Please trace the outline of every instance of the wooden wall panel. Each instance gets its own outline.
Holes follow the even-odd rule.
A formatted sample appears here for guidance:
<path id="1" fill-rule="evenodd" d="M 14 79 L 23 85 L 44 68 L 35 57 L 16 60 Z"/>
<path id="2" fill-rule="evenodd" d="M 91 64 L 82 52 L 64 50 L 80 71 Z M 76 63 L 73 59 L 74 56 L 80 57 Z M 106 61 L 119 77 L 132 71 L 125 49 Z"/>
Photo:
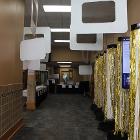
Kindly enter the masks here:
<path id="1" fill-rule="evenodd" d="M 24 0 L 0 0 L 0 85 L 4 85 L 16 83 L 21 83 L 22 81 L 22 66 L 19 57 L 19 50 L 20 42 L 22 38 L 24 23 Z"/>
<path id="2" fill-rule="evenodd" d="M 20 41 L 22 40 L 24 25 L 24 0 L 0 0 L 0 139 L 4 140 L 9 139 L 10 135 L 11 135 L 18 129 L 23 125 L 21 125 L 22 115 L 22 65 L 20 59 Z"/>
<path id="3" fill-rule="evenodd" d="M 140 15 L 139 17 L 140 9 L 140 0 L 128 0 L 128 24 L 129 28 L 127 33 L 121 34 L 105 34 L 104 37 L 104 49 L 106 49 L 107 45 L 113 43 L 117 43 L 117 41 L 118 37 L 123 36 L 129 36 L 130 34 L 130 29 L 131 25 L 136 23 L 140 23 Z M 95 58 L 94 55 L 96 54 L 92 54 L 91 57 L 91 58 L 92 63 L 95 59 L 93 58 Z"/>
<path id="4" fill-rule="evenodd" d="M 140 15 L 139 17 L 140 9 L 140 0 L 128 0 L 128 14 L 129 28 L 129 30 L 131 25 L 136 23 L 140 23 Z"/>
<path id="5" fill-rule="evenodd" d="M 82 55 L 82 51 L 73 51 L 69 49 L 69 45 L 68 47 L 66 47 L 60 46 L 62 47 L 57 48 L 59 47 L 54 47 L 52 48 L 51 61 L 77 61 L 75 62 L 79 61 L 82 61 L 83 60 Z"/>

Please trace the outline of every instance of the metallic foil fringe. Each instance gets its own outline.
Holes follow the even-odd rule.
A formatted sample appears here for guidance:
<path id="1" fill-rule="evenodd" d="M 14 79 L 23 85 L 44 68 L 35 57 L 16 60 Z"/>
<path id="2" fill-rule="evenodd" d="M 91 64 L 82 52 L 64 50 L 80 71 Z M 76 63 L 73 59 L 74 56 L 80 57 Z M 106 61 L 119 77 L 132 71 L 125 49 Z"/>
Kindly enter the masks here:
<path id="1" fill-rule="evenodd" d="M 129 112 L 129 90 L 123 89 L 122 88 L 122 47 L 121 42 L 119 42 L 117 48 L 116 56 L 115 67 L 116 72 L 115 75 L 115 99 L 116 103 L 115 108 L 115 133 L 121 132 L 122 134 L 122 136 L 124 132 L 128 133 L 128 126 L 129 118 L 128 120 Z"/>
<path id="2" fill-rule="evenodd" d="M 129 90 L 126 90 L 122 89 L 122 69 L 122 47 L 120 43 L 119 43 L 117 47 L 118 48 L 111 48 L 107 50 L 107 53 L 104 53 L 103 56 L 98 56 L 98 57 L 95 62 L 94 73 L 94 103 L 99 107 L 97 108 L 102 108 L 103 111 L 105 116 L 105 120 L 107 120 L 111 118 L 107 116 L 112 116 L 115 120 L 115 134 L 119 133 L 117 132 L 122 132 L 122 134 L 129 131 L 128 129 L 129 123 L 129 98 Z M 110 91 L 108 91 L 107 86 L 107 82 L 109 80 L 110 86 L 109 84 Z M 107 98 L 110 97 L 106 94 L 111 94 L 111 98 Z M 112 106 L 108 106 L 108 102 L 112 103 L 110 105 Z M 112 112 L 108 111 L 111 110 L 112 110 Z"/>
<path id="3" fill-rule="evenodd" d="M 133 30 L 135 31 L 131 31 L 131 38 L 130 43 L 131 41 L 130 47 L 131 51 L 130 56 L 131 61 L 130 64 L 131 62 L 130 71 L 130 90 L 129 101 L 130 105 L 129 110 L 130 110 L 129 121 L 129 140 L 136 140 L 140 140 L 140 128 L 137 129 L 139 129 L 136 137 L 134 134 L 136 132 L 134 131 L 135 127 L 134 129 L 135 117 L 135 107 L 136 95 L 136 91 L 139 81 L 138 81 L 140 77 L 139 78 L 140 74 L 140 30 Z M 137 121 L 140 122 L 140 120 Z M 140 114 L 139 117 L 140 119 Z M 136 138 L 137 136 L 137 139 Z"/>

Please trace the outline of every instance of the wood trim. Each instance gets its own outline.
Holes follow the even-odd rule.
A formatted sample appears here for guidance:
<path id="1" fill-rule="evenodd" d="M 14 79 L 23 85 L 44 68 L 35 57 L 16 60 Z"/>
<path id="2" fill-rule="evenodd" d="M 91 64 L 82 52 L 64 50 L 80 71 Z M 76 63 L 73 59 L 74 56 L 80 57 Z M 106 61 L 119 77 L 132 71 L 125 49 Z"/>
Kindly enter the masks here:
<path id="1" fill-rule="evenodd" d="M 35 111 L 36 109 L 36 103 L 33 101 L 28 101 L 26 105 L 26 109 L 30 111 Z"/>
<path id="2" fill-rule="evenodd" d="M 22 129 L 20 128 L 23 128 L 24 124 L 23 123 L 23 119 L 21 119 L 21 120 L 17 122 L 17 124 L 13 127 L 0 138 L 0 140 L 11 140 L 14 135 L 18 133 L 16 132 L 18 132 Z"/>

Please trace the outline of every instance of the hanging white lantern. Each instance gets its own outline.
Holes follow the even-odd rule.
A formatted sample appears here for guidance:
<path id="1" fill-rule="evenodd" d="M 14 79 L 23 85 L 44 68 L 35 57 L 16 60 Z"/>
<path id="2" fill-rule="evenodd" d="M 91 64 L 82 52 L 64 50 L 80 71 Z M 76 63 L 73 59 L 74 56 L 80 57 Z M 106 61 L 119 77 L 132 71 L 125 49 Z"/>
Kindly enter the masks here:
<path id="1" fill-rule="evenodd" d="M 47 63 L 49 60 L 50 54 L 46 54 L 46 55 L 45 59 L 42 59 L 41 62 L 43 63 Z"/>
<path id="2" fill-rule="evenodd" d="M 41 62 L 40 66 L 40 70 L 43 71 L 47 70 L 46 69 L 46 64 L 42 64 Z"/>
<path id="3" fill-rule="evenodd" d="M 77 40 L 76 35 L 77 35 L 75 31 L 71 30 L 70 35 L 70 49 L 73 50 L 82 50 L 95 51 L 99 51 L 103 50 L 103 34 L 97 34 L 97 38 L 96 43 L 77 43 Z"/>
<path id="4" fill-rule="evenodd" d="M 46 55 L 47 53 L 51 53 L 51 31 L 50 27 L 36 27 L 36 34 L 39 34 L 44 36 L 45 46 L 46 44 L 45 50 Z M 24 36 L 30 34 L 32 34 L 32 31 L 30 27 L 24 27 Z"/>
<path id="5" fill-rule="evenodd" d="M 79 74 L 82 75 L 92 75 L 92 66 L 90 65 L 80 65 L 79 68 Z"/>
<path id="6" fill-rule="evenodd" d="M 30 70 L 40 70 L 40 60 L 31 60 L 33 61 L 29 61 L 28 68 Z"/>
<path id="7" fill-rule="evenodd" d="M 23 61 L 23 70 L 27 70 L 28 68 L 29 61 Z"/>
<path id="8" fill-rule="evenodd" d="M 123 33 L 127 32 L 128 28 L 127 8 L 127 0 L 71 0 L 71 6 L 72 4 L 71 13 L 71 29 L 75 31 L 77 34 L 88 33 Z M 82 8 L 83 4 L 87 3 L 91 3 L 89 2 L 95 2 L 93 3 L 100 2 L 114 2 L 115 12 L 115 19 L 112 23 L 112 21 L 106 22 L 88 23 L 83 23 L 82 18 Z"/>
<path id="9" fill-rule="evenodd" d="M 34 38 L 36 39 L 25 40 L 21 42 L 20 47 L 20 58 L 22 61 L 29 60 L 37 60 L 44 59 L 46 55 L 46 46 L 45 39 L 43 38 Z"/>

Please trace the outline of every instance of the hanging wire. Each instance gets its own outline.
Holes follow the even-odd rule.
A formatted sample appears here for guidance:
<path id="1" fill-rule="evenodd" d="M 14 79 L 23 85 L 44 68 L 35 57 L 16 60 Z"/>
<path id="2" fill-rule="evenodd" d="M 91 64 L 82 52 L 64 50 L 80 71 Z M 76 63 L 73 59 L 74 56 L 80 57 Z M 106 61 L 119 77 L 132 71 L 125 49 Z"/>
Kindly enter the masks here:
<path id="1" fill-rule="evenodd" d="M 82 51 L 82 61 L 84 61 L 84 53 L 83 55 L 84 51 Z"/>
<path id="2" fill-rule="evenodd" d="M 89 52 L 87 50 L 87 62 L 89 62 Z"/>
<path id="3" fill-rule="evenodd" d="M 31 17 L 30 21 L 31 19 L 30 25 L 31 23 L 30 28 L 31 26 L 31 31 L 34 37 L 36 34 L 36 28 L 38 24 L 38 13 L 39 7 L 38 0 L 31 0 Z M 34 22 L 34 19 L 34 9 L 36 9 L 36 17 L 35 15 L 36 18 Z M 35 4 L 35 8 L 34 6 Z"/>

